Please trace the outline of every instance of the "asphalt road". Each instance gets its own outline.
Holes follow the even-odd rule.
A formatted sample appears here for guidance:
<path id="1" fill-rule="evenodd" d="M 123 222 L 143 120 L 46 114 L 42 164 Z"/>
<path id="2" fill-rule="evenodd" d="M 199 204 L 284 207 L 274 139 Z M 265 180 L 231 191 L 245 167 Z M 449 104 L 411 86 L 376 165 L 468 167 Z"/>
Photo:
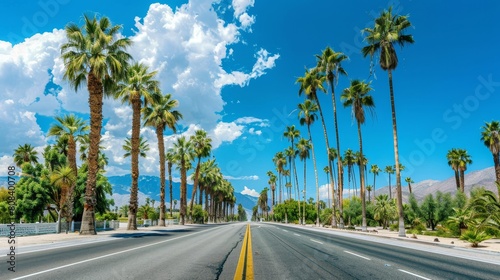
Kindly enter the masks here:
<path id="1" fill-rule="evenodd" d="M 251 223 L 251 232 L 254 279 L 438 279 L 499 279 L 500 271 L 500 255 L 479 253 L 469 249 L 446 248 L 409 242 L 324 230 L 264 223 Z M 6 266 L 2 264 L 1 279 L 233 279 L 238 262 L 247 223 L 231 223 L 233 224 L 190 226 L 183 229 L 170 229 L 117 235 L 111 238 L 104 238 L 98 242 L 89 242 L 50 249 L 46 246 L 38 247 L 20 248 L 16 260 L 16 273 L 8 272 Z M 0 262 L 5 263 L 5 257 L 0 257 Z M 369 240 L 376 238 L 377 242 Z"/>

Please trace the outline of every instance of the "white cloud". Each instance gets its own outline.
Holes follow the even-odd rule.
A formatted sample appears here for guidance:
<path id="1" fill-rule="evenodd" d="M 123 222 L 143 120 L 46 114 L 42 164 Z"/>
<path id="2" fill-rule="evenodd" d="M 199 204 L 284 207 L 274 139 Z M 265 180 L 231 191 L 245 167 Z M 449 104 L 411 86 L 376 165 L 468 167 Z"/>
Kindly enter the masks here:
<path id="1" fill-rule="evenodd" d="M 224 176 L 225 179 L 232 180 L 258 180 L 259 178 L 260 177 L 256 175 L 252 175 L 250 176 L 241 176 L 237 177 L 229 176 Z"/>
<path id="2" fill-rule="evenodd" d="M 246 186 L 244 186 L 244 190 L 241 193 L 241 194 L 248 195 L 255 197 L 259 197 L 259 193 L 254 189 L 250 189 Z"/>
<path id="3" fill-rule="evenodd" d="M 229 57 L 237 62 L 240 55 L 231 45 L 244 44 L 241 33 L 250 32 L 249 28 L 255 21 L 255 16 L 248 14 L 248 9 L 254 6 L 254 0 L 235 0 L 231 3 L 234 10 L 234 22 L 226 22 L 218 17 L 213 5 L 225 5 L 216 0 L 190 1 L 174 10 L 167 5 L 153 4 L 142 18 L 136 17 L 134 35 L 130 37 L 134 43 L 128 50 L 134 58 L 150 66 L 151 70 L 157 70 L 162 92 L 171 93 L 173 98 L 179 100 L 178 110 L 183 114 L 179 129 L 188 138 L 197 129 L 204 128 L 213 140 L 213 149 L 224 143 L 230 143 L 241 136 L 250 120 L 241 119 L 237 122 L 229 123 L 221 121 L 225 102 L 220 94 L 224 85 L 247 85 L 249 81 L 265 74 L 267 70 L 274 67 L 278 54 L 271 54 L 258 46 L 255 55 L 255 62 L 250 72 L 240 71 L 231 72 L 223 68 L 223 61 Z M 36 114 L 51 116 L 63 111 L 88 114 L 88 94 L 85 84 L 77 92 L 63 79 L 64 67 L 60 54 L 60 45 L 66 41 L 64 29 L 55 29 L 50 32 L 35 35 L 15 45 L 0 40 L 0 126 L 9 130 L 0 136 L 0 156 L 4 161 L 11 155 L 22 139 L 40 149 L 48 142 L 37 121 Z M 129 159 L 123 159 L 122 145 L 125 138 L 130 135 L 132 114 L 130 106 L 111 99 L 105 99 L 103 107 L 103 144 L 110 163 L 107 169 L 109 175 L 119 175 L 129 172 Z M 145 159 L 140 158 L 141 174 L 157 173 L 158 157 L 157 139 L 153 129 L 145 128 L 140 133 L 148 140 L 151 149 Z M 167 128 L 165 139 L 166 149 L 170 147 L 179 135 L 173 135 Z M 51 79 L 57 88 L 48 93 L 44 92 Z M 262 126 L 264 122 L 257 119 L 252 124 Z M 251 133 L 259 133 L 254 129 Z"/>

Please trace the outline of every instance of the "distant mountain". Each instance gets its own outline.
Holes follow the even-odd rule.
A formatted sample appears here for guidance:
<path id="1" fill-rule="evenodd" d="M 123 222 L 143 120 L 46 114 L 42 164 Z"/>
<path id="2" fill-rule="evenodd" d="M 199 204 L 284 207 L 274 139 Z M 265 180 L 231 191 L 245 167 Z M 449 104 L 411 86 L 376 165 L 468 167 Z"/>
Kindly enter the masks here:
<path id="1" fill-rule="evenodd" d="M 438 191 L 445 193 L 451 193 L 453 196 L 457 191 L 454 175 L 446 180 L 442 181 L 430 180 L 426 180 L 412 184 L 412 191 L 418 201 L 420 201 L 429 194 L 434 194 Z M 495 174 L 494 167 L 490 167 L 485 169 L 471 172 L 465 175 L 465 192 L 468 196 L 470 192 L 474 187 L 483 187 L 494 192 L 496 195 L 497 189 L 495 185 Z M 402 193 L 404 202 L 408 202 L 409 193 L 408 184 L 404 182 L 404 178 L 402 178 Z M 389 186 L 384 187 L 376 190 L 376 195 L 389 193 Z M 394 197 L 396 192 L 395 185 L 394 183 L 391 188 Z"/>
<path id="2" fill-rule="evenodd" d="M 112 197 L 115 202 L 115 206 L 122 207 L 120 206 L 129 204 L 130 195 L 131 175 L 124 175 L 122 176 L 112 176 L 107 177 L 113 188 L 113 193 Z M 155 200 L 155 204 L 160 201 L 160 178 L 155 176 L 147 176 L 141 175 L 138 180 L 139 192 L 139 205 L 145 204 L 146 198 L 148 197 Z M 241 204 L 247 211 L 251 211 L 253 207 L 257 204 L 257 198 L 239 193 L 235 193 L 236 201 L 236 205 Z M 173 190 L 173 199 L 180 200 L 180 182 L 172 182 Z M 169 208 L 169 182 L 167 179 L 166 184 L 166 189 L 165 200 Z M 187 197 L 188 203 L 191 197 L 193 185 L 187 184 Z M 178 203 L 176 207 L 180 207 Z"/>

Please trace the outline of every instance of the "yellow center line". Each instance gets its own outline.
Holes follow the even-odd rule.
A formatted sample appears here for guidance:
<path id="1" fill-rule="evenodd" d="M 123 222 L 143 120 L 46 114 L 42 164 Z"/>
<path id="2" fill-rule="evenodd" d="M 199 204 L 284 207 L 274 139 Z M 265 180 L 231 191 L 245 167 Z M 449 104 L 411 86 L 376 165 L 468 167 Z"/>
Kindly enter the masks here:
<path id="1" fill-rule="evenodd" d="M 250 224 L 247 225 L 244 237 L 237 267 L 235 273 L 234 280 L 242 280 L 244 279 L 253 280 L 254 276 L 253 269 L 253 259 L 252 248 L 251 235 Z"/>

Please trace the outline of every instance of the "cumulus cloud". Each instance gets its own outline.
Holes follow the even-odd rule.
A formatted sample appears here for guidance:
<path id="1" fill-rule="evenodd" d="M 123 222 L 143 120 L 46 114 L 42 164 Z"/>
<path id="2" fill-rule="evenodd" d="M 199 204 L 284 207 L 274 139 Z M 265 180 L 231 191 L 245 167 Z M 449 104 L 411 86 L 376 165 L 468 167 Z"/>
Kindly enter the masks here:
<path id="1" fill-rule="evenodd" d="M 259 193 L 254 189 L 250 189 L 246 186 L 244 186 L 244 190 L 240 194 L 247 195 L 255 197 L 259 197 Z"/>
<path id="2" fill-rule="evenodd" d="M 242 176 L 238 177 L 228 176 L 224 176 L 225 179 L 232 180 L 258 180 L 259 178 L 260 177 L 256 175 L 252 175 L 250 176 Z"/>

